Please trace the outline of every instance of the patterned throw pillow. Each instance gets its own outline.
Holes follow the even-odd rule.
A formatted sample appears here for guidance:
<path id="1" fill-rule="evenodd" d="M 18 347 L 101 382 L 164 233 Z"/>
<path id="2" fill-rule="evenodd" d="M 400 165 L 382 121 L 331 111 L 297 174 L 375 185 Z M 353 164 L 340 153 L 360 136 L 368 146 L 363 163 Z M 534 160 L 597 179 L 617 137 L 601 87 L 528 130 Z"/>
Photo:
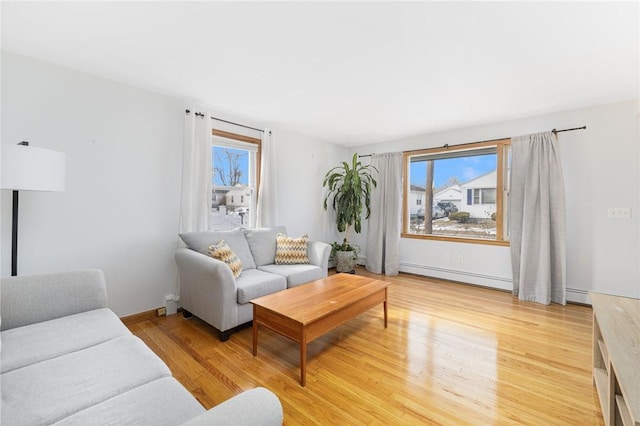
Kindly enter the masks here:
<path id="1" fill-rule="evenodd" d="M 242 271 L 242 264 L 239 258 L 225 242 L 226 241 L 222 240 L 217 243 L 213 245 L 209 246 L 208 251 L 210 256 L 227 264 L 230 268 L 235 278 L 238 278 Z"/>
<path id="2" fill-rule="evenodd" d="M 279 233 L 276 236 L 276 247 L 275 264 L 280 265 L 305 264 L 309 264 L 309 259 L 307 254 L 308 238 L 307 234 L 302 235 L 300 238 L 295 238 L 287 237 L 285 234 Z"/>

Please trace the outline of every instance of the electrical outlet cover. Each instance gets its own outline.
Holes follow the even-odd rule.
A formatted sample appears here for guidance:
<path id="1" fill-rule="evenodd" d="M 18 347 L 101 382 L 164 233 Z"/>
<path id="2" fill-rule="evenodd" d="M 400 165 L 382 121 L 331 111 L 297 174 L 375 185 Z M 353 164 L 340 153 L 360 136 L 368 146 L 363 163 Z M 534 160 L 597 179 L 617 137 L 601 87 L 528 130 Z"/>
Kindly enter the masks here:
<path id="1" fill-rule="evenodd" d="M 609 207 L 607 211 L 607 218 L 612 219 L 630 219 L 631 217 L 631 208 L 625 207 Z"/>

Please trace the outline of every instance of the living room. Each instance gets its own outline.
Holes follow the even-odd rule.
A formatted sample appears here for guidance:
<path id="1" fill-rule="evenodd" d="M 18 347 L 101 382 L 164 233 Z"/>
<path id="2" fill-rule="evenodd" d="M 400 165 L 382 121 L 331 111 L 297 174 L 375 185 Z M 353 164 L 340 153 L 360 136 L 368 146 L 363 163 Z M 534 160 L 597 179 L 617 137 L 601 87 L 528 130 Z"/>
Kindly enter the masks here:
<path id="1" fill-rule="evenodd" d="M 442 90 L 450 102 L 423 111 L 425 131 L 412 128 L 389 135 L 375 132 L 386 120 L 403 123 L 411 108 L 396 103 L 394 92 L 420 90 L 421 81 L 408 79 L 409 71 L 384 68 L 389 75 L 399 74 L 384 85 L 347 91 L 359 78 L 348 73 L 352 63 L 343 57 L 325 72 L 344 73 L 344 82 L 334 90 L 348 95 L 372 93 L 371 103 L 380 96 L 383 104 L 394 105 L 395 112 L 382 121 L 374 107 L 350 106 L 346 98 L 332 101 L 346 104 L 348 118 L 318 112 L 311 104 L 327 102 L 305 92 L 303 72 L 289 71 L 290 86 L 277 86 L 281 96 L 267 95 L 276 111 L 285 103 L 296 105 L 291 124 L 274 115 L 263 115 L 248 100 L 244 108 L 235 105 L 246 93 L 234 97 L 220 87 L 229 76 L 217 69 L 208 70 L 212 78 L 181 87 L 201 87 L 202 94 L 179 92 L 180 85 L 164 76 L 179 76 L 181 67 L 200 67 L 196 53 L 183 58 L 184 50 L 207 55 L 207 45 L 217 46 L 220 40 L 192 41 L 193 45 L 156 46 L 144 35 L 173 31 L 179 41 L 192 38 L 176 35 L 187 30 L 171 18 L 173 4 L 139 4 L 127 11 L 128 3 L 87 5 L 77 4 L 2 2 L 2 144 L 29 141 L 31 145 L 63 152 L 67 158 L 65 192 L 22 192 L 20 200 L 19 275 L 92 268 L 104 270 L 111 309 L 122 318 L 165 307 L 167 295 L 176 295 L 177 272 L 173 254 L 178 244 L 185 109 L 204 108 L 213 116 L 256 128 L 273 129 L 277 176 L 277 225 L 285 224 L 290 235 L 308 234 L 312 240 L 331 242 L 341 239 L 329 214 L 322 207 L 322 180 L 327 170 L 354 155 L 406 151 L 504 138 L 549 130 L 586 126 L 586 129 L 558 134 L 566 190 L 567 218 L 567 300 L 589 304 L 588 291 L 640 298 L 640 229 L 636 214 L 640 209 L 638 73 L 638 3 L 603 4 L 574 2 L 570 8 L 548 3 L 536 10 L 531 4 L 507 3 L 507 7 L 550 19 L 548 31 L 560 27 L 558 45 L 575 48 L 533 58 L 548 61 L 549 74 L 559 73 L 554 90 L 545 86 L 552 78 L 527 82 L 526 90 L 518 91 L 517 103 L 527 104 L 525 93 L 538 103 L 511 111 L 499 107 L 512 104 L 510 85 L 497 92 L 476 81 L 477 90 L 455 91 L 461 80 L 473 80 L 474 65 L 434 48 L 432 63 L 455 68 L 437 76 L 451 79 Z M 400 244 L 400 272 L 510 291 L 512 275 L 509 247 L 402 238 Z M 248 25 L 278 14 L 265 4 L 225 5 L 221 33 L 235 28 L 232 17 L 246 16 Z M 2 191 L 2 277 L 9 276 L 11 245 L 11 191 Z M 282 65 L 281 73 L 303 58 L 288 50 L 272 53 L 281 63 L 260 63 L 264 56 L 242 62 L 246 80 L 265 72 L 260 67 Z M 370 4 L 352 3 L 343 21 L 335 22 L 335 35 L 317 49 L 333 49 L 341 30 L 362 12 L 380 26 L 392 5 L 370 17 L 366 11 Z M 299 25 L 278 28 L 276 42 L 315 22 L 302 10 L 288 11 Z M 492 9 L 482 14 L 482 4 L 459 6 L 471 9 L 463 22 L 494 16 L 493 24 L 509 27 Z M 501 79 L 521 72 L 522 63 L 512 65 L 508 56 L 516 54 L 507 50 L 504 56 L 491 57 L 505 72 Z M 464 122 L 446 121 L 451 111 L 474 109 L 484 109 Z M 608 207 L 626 207 L 632 211 L 631 220 L 607 218 Z M 233 74 L 233 59 L 241 60 L 243 53 L 217 53 Z M 366 258 L 367 224 L 354 239 Z M 127 32 L 155 12 L 159 14 L 143 30 Z M 361 44 L 366 37 L 355 31 L 347 47 Z M 371 61 L 376 48 L 363 45 L 363 57 Z M 470 44 L 474 34 L 467 33 L 457 42 Z M 158 62 L 163 55 L 176 55 L 175 61 Z M 512 37 L 504 34 L 492 34 L 492 41 Z M 240 131 L 236 126 L 221 124 L 223 130 Z M 258 35 L 247 34 L 247 40 L 257 43 Z M 139 62 L 126 53 L 138 51 Z M 205 2 L 198 7 L 222 7 Z M 557 86 L 568 88 L 566 92 L 556 93 Z M 316 19 L 332 15 L 331 8 Z M 532 46 L 531 54 L 543 54 Z M 582 18 L 567 18 L 577 12 Z"/>

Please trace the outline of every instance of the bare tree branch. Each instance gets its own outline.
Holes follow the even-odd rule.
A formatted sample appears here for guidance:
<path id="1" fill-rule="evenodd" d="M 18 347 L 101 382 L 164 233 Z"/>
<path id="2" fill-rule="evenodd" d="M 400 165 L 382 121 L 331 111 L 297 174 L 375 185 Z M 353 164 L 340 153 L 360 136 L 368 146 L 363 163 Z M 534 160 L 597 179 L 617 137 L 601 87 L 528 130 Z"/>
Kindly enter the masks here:
<path id="1" fill-rule="evenodd" d="M 217 176 L 220 180 L 223 186 L 234 186 L 240 183 L 244 173 L 241 167 L 241 160 L 246 157 L 247 153 L 235 153 L 225 149 L 215 149 L 214 168 L 213 166 L 214 173 L 214 177 Z"/>

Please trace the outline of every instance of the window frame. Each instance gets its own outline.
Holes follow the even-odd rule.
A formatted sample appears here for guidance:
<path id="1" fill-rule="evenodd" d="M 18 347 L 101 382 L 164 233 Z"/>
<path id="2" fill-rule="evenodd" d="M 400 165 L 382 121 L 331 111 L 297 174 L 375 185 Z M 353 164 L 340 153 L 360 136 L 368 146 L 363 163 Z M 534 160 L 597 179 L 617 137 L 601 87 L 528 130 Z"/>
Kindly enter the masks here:
<path id="1" fill-rule="evenodd" d="M 511 145 L 511 138 L 461 144 L 453 146 L 446 145 L 442 147 L 407 151 L 403 151 L 403 190 L 402 227 L 401 238 L 407 238 L 425 240 L 430 240 L 489 245 L 506 246 L 510 245 L 505 217 L 507 212 L 509 165 L 509 152 Z M 409 170 L 410 158 L 420 155 L 433 155 L 446 152 L 468 152 L 471 156 L 474 150 L 496 147 L 496 175 L 496 239 L 485 239 L 425 234 L 415 234 L 409 232 L 410 222 L 410 193 Z"/>
<path id="2" fill-rule="evenodd" d="M 258 195 L 260 186 L 261 166 L 261 139 L 213 128 L 212 130 L 211 147 L 218 146 L 224 146 L 219 143 L 216 143 L 216 139 L 214 137 L 226 139 L 246 143 L 255 144 L 257 148 L 255 152 L 255 189 L 252 193 L 251 198 L 251 203 L 252 207 L 250 210 L 250 218 L 251 228 L 255 227 Z M 214 170 L 211 168 L 211 176 L 213 177 Z"/>

